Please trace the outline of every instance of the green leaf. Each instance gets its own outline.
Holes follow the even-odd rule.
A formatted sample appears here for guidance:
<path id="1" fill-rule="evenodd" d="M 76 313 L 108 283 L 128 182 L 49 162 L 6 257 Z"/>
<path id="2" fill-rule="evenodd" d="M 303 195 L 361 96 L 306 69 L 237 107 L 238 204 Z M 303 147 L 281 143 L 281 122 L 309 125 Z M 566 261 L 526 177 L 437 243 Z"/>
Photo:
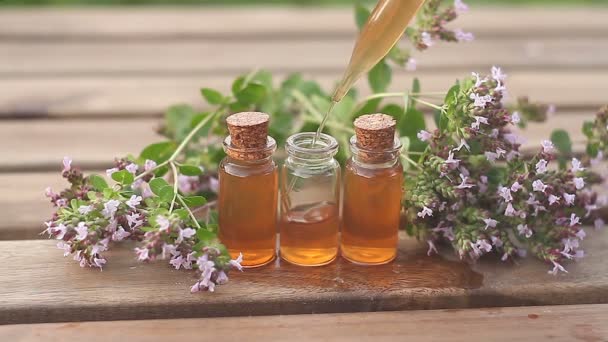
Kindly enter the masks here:
<path id="1" fill-rule="evenodd" d="M 231 88 L 233 95 L 235 95 L 242 90 L 245 80 L 245 76 L 240 76 L 234 80 L 232 84 Z"/>
<path id="2" fill-rule="evenodd" d="M 200 228 L 202 229 L 197 229 L 196 234 L 197 238 L 201 241 L 210 241 L 215 239 L 216 237 L 216 235 L 212 232 L 204 228 Z"/>
<path id="3" fill-rule="evenodd" d="M 599 144 L 597 143 L 588 143 L 586 149 L 586 153 L 592 158 L 596 158 L 599 153 Z"/>
<path id="4" fill-rule="evenodd" d="M 172 186 L 165 186 L 161 188 L 160 189 L 158 195 L 163 201 L 167 202 L 171 202 L 175 196 L 175 194 L 174 190 Z"/>
<path id="5" fill-rule="evenodd" d="M 190 207 L 196 207 L 204 205 L 207 201 L 206 200 L 203 196 L 191 196 L 187 197 L 183 197 L 182 199 L 187 206 Z"/>
<path id="6" fill-rule="evenodd" d="M 134 179 L 134 178 L 133 174 L 132 174 L 126 170 L 122 170 L 120 171 L 114 172 L 111 177 L 114 180 L 119 183 L 123 185 L 128 185 L 133 183 Z"/>
<path id="7" fill-rule="evenodd" d="M 201 90 L 201 94 L 206 101 L 210 104 L 213 105 L 218 105 L 223 103 L 224 101 L 224 97 L 219 91 L 209 88 L 202 88 Z"/>
<path id="8" fill-rule="evenodd" d="M 562 154 L 566 155 L 570 155 L 572 152 L 572 142 L 569 135 L 565 130 L 560 129 L 558 130 L 554 130 L 551 136 L 551 140 L 555 146 Z"/>
<path id="9" fill-rule="evenodd" d="M 405 111 L 403 107 L 399 105 L 395 104 L 388 104 L 380 109 L 380 112 L 391 116 L 396 120 L 398 125 L 404 120 L 404 117 Z"/>
<path id="10" fill-rule="evenodd" d="M 160 190 L 165 187 L 169 185 L 165 179 L 161 178 L 153 178 L 149 183 L 150 188 L 155 195 L 160 196 Z"/>
<path id="11" fill-rule="evenodd" d="M 179 167 L 180 173 L 187 176 L 197 176 L 202 174 L 202 170 L 198 167 L 193 165 L 182 165 L 180 166 Z"/>
<path id="12" fill-rule="evenodd" d="M 88 177 L 90 182 L 94 189 L 98 191 L 102 191 L 107 188 L 108 188 L 108 185 L 104 178 L 96 174 L 93 174 Z"/>
<path id="13" fill-rule="evenodd" d="M 594 129 L 595 127 L 594 122 L 589 121 L 585 121 L 583 125 L 582 131 L 587 138 L 589 138 L 593 137 L 594 133 Z"/>
<path id="14" fill-rule="evenodd" d="M 361 30 L 367 21 L 371 13 L 369 9 L 364 6 L 359 2 L 355 5 L 355 18 L 358 29 Z"/>
<path id="15" fill-rule="evenodd" d="M 174 105 L 167 110 L 165 114 L 165 133 L 177 141 L 182 141 L 187 135 L 190 131 L 190 123 L 196 114 L 196 113 L 192 107 L 187 105 Z"/>
<path id="16" fill-rule="evenodd" d="M 266 89 L 263 85 L 256 83 L 249 83 L 246 87 L 234 94 L 239 103 L 246 105 L 253 105 L 257 104 L 265 97 L 266 93 Z"/>
<path id="17" fill-rule="evenodd" d="M 169 141 L 165 141 L 167 142 L 162 142 L 149 145 L 141 152 L 140 157 L 141 159 L 145 160 L 147 159 L 152 160 L 158 163 L 162 163 L 170 158 L 176 148 L 176 143 Z"/>
<path id="18" fill-rule="evenodd" d="M 386 60 L 382 60 L 373 67 L 370 71 L 368 75 L 368 81 L 371 88 L 375 93 L 380 93 L 385 92 L 390 84 L 392 76 L 391 68 L 389 66 L 385 61 Z"/>
<path id="19" fill-rule="evenodd" d="M 400 120 L 398 127 L 400 135 L 409 137 L 413 141 L 417 140 L 417 133 L 422 130 L 426 129 L 425 118 L 423 112 L 414 108 L 409 108 L 405 113 L 405 115 L 402 120 Z"/>
<path id="20" fill-rule="evenodd" d="M 355 117 L 357 117 L 361 115 L 368 114 L 376 113 L 379 105 L 380 104 L 382 100 L 381 98 L 376 98 L 378 99 L 373 99 L 368 101 L 359 109 L 357 113 L 355 113 Z"/>
<path id="21" fill-rule="evenodd" d="M 176 209 L 178 210 L 174 210 L 173 213 L 179 216 L 180 219 L 183 220 L 187 219 L 189 216 L 189 214 L 187 210 L 183 209 Z"/>

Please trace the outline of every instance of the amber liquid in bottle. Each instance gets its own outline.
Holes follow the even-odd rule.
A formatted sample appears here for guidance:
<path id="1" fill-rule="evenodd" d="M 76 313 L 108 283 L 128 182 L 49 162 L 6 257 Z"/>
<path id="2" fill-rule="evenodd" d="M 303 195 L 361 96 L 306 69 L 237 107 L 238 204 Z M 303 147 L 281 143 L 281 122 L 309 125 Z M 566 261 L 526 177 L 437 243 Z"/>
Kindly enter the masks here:
<path id="1" fill-rule="evenodd" d="M 381 169 L 371 169 L 359 166 L 351 159 L 346 166 L 345 175 L 344 205 L 341 250 L 342 256 L 355 263 L 368 264 L 383 264 L 391 261 L 397 256 L 398 232 L 400 219 L 403 177 L 402 168 L 398 161 L 393 167 Z"/>
<path id="2" fill-rule="evenodd" d="M 339 211 L 338 207 L 335 203 L 323 202 L 315 205 L 301 205 L 291 208 L 288 214 L 282 216 L 280 224 L 281 242 L 281 257 L 293 264 L 304 266 L 318 266 L 327 264 L 331 262 L 336 258 L 338 251 L 338 241 Z"/>

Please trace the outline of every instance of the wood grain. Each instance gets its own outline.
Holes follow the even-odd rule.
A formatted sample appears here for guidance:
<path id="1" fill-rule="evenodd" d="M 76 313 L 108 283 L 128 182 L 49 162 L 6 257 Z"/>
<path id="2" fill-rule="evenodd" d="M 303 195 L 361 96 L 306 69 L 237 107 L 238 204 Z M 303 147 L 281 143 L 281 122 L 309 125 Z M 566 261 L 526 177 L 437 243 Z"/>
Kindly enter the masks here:
<path id="1" fill-rule="evenodd" d="M 566 265 L 570 273 L 553 276 L 547 274 L 548 265 L 532 259 L 525 259 L 518 265 L 510 265 L 488 258 L 472 268 L 454 259 L 452 252 L 446 252 L 445 257 L 426 257 L 426 244 L 409 239 L 401 239 L 399 256 L 394 263 L 375 267 L 362 267 L 340 260 L 326 267 L 303 268 L 278 261 L 266 267 L 232 274 L 231 282 L 213 294 L 203 293 L 191 295 L 188 290 L 195 279 L 193 272 L 177 271 L 162 262 L 143 264 L 136 261 L 131 248 L 118 247 L 109 252 L 109 262 L 102 272 L 91 269 L 82 269 L 70 258 L 64 258 L 51 241 L 0 241 L 0 273 L 4 279 L 0 291 L 0 324 L 25 323 L 138 319 L 242 316 L 254 315 L 353 312 L 536 305 L 608 303 L 608 272 L 604 261 L 608 254 L 608 234 L 588 230 L 589 238 L 583 243 L 588 255 L 585 262 Z"/>
<path id="2" fill-rule="evenodd" d="M 77 118 L 86 116 L 91 117 L 109 118 L 139 116 L 160 116 L 168 106 L 177 103 L 186 103 L 201 108 L 204 104 L 199 91 L 200 87 L 211 87 L 226 92 L 237 74 L 211 76 L 198 73 L 190 73 L 182 75 L 164 76 L 152 75 L 126 76 L 118 74 L 91 76 L 16 78 L 0 77 L 0 118 L 51 117 Z M 519 96 L 528 95 L 535 101 L 555 104 L 565 110 L 571 109 L 595 111 L 607 101 L 601 89 L 605 89 L 605 82 L 608 72 L 583 70 L 562 70 L 558 72 L 538 71 L 523 71 L 513 72 L 506 70 L 509 75 L 507 84 L 512 101 Z M 469 76 L 469 72 L 452 71 L 407 73 L 402 71 L 394 75 L 391 90 L 402 91 L 409 89 L 414 76 L 421 80 L 423 91 L 446 91 L 456 80 Z M 337 73 L 326 73 L 304 72 L 305 77 L 319 82 L 323 88 L 329 91 L 341 75 Z M 369 95 L 370 91 L 366 81 L 362 79 L 357 85 L 362 96 Z M 283 80 L 287 74 L 280 72 L 275 74 L 275 84 Z"/>
<path id="3" fill-rule="evenodd" d="M 267 38 L 288 37 L 295 39 L 306 37 L 352 37 L 354 33 L 354 21 L 351 7 L 325 9 L 284 7 L 220 8 L 173 8 L 169 7 L 109 9 L 46 9 L 42 10 L 20 9 L 3 9 L 0 13 L 0 38 L 5 39 L 88 39 L 92 37 L 110 39 L 151 39 L 204 38 L 222 40 L 235 37 L 246 38 Z M 495 7 L 471 6 L 471 11 L 458 19 L 458 26 L 473 32 L 479 37 L 522 37 L 539 36 L 562 37 L 604 36 L 605 20 L 608 10 L 600 7 L 515 7 Z"/>
<path id="4" fill-rule="evenodd" d="M 286 72 L 308 71 L 341 73 L 351 54 L 353 40 L 349 39 L 321 40 L 313 39 L 295 42 L 289 39 L 260 41 L 244 40 L 183 42 L 179 41 L 133 41 L 120 42 L 106 41 L 66 42 L 59 44 L 55 42 L 0 42 L 1 60 L 0 75 L 5 77 L 34 76 L 96 75 L 105 74 L 152 75 L 196 72 L 208 75 L 232 75 L 258 68 Z M 608 39 L 582 37 L 578 39 L 543 39 L 531 37 L 526 39 L 477 40 L 470 43 L 453 44 L 445 43 L 438 44 L 428 51 L 415 53 L 419 71 L 459 71 L 464 74 L 474 70 L 485 70 L 496 64 L 512 72 L 528 70 L 540 70 L 559 71 L 564 69 L 595 70 L 608 71 Z"/>
<path id="5" fill-rule="evenodd" d="M 603 341 L 608 340 L 608 305 L 604 304 L 589 305 L 538 306 L 515 308 L 493 308 L 458 310 L 440 310 L 304 315 L 169 320 L 152 320 L 12 325 L 0 326 L 0 334 L 9 340 L 26 342 L 44 340 L 49 342 L 75 340 L 85 340 L 90 342 L 124 340 L 135 342 L 143 341 L 192 340 L 195 335 L 197 340 L 206 341 L 286 341 L 309 341 L 313 340 L 332 341 L 386 341 L 407 340 L 423 342 L 433 342 L 450 341 L 455 342 L 484 341 L 506 342 L 519 341 Z"/>

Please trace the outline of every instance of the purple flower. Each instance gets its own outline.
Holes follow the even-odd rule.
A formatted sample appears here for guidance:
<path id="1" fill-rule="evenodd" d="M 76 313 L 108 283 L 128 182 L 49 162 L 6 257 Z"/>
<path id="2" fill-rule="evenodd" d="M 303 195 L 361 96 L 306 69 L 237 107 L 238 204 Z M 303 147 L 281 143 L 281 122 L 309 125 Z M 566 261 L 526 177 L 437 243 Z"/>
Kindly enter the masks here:
<path id="1" fill-rule="evenodd" d="M 504 82 L 506 80 L 507 76 L 506 74 L 502 73 L 502 71 L 500 67 L 493 66 L 491 70 L 493 80 L 500 81 Z"/>
<path id="2" fill-rule="evenodd" d="M 487 80 L 486 78 L 482 79 L 481 79 L 479 74 L 474 72 L 472 72 L 472 76 L 475 77 L 476 81 L 474 87 L 476 87 L 476 88 L 480 86 Z"/>
<path id="3" fill-rule="evenodd" d="M 549 274 L 556 275 L 560 271 L 567 273 L 569 272 L 560 264 L 553 260 L 551 260 L 551 261 L 553 265 L 554 266 L 552 270 L 548 271 Z"/>
<path id="4" fill-rule="evenodd" d="M 426 46 L 429 47 L 433 46 L 434 44 L 431 34 L 427 32 L 422 32 L 421 35 L 421 43 Z"/>
<path id="5" fill-rule="evenodd" d="M 85 224 L 84 222 L 79 222 L 76 228 L 75 229 L 77 233 L 77 236 L 74 238 L 78 241 L 81 241 L 85 239 L 87 237 L 88 233 L 88 228 Z"/>
<path id="6" fill-rule="evenodd" d="M 410 57 L 406 63 L 405 67 L 407 71 L 415 71 L 417 68 L 417 62 L 415 58 Z"/>
<path id="7" fill-rule="evenodd" d="M 47 187 L 45 190 L 45 196 L 49 198 L 54 198 L 52 197 L 59 196 L 55 193 L 54 193 L 51 187 Z"/>
<path id="8" fill-rule="evenodd" d="M 141 216 L 139 213 L 135 212 L 134 213 L 126 215 L 126 217 L 128 224 L 130 228 L 137 228 L 143 225 L 143 220 L 140 220 Z"/>
<path id="9" fill-rule="evenodd" d="M 596 157 L 590 160 L 591 165 L 594 166 L 598 166 L 603 160 L 603 153 L 602 151 L 598 151 L 598 153 Z"/>
<path id="10" fill-rule="evenodd" d="M 521 122 L 521 118 L 519 112 L 516 111 L 512 113 L 510 121 L 513 125 L 516 125 L 520 123 Z"/>
<path id="11" fill-rule="evenodd" d="M 554 205 L 552 204 L 558 203 L 558 205 L 561 198 L 552 194 L 548 196 L 549 205 Z"/>
<path id="12" fill-rule="evenodd" d="M 547 140 L 543 140 L 541 143 L 542 148 L 543 152 L 548 153 L 549 153 L 553 152 L 554 148 L 554 144 L 551 141 Z"/>
<path id="13" fill-rule="evenodd" d="M 471 93 L 470 98 L 470 99 L 474 100 L 474 106 L 477 107 L 481 108 L 485 108 L 487 103 L 492 101 L 492 97 L 491 95 L 487 95 L 481 96 L 475 93 Z"/>
<path id="14" fill-rule="evenodd" d="M 514 159 L 518 158 L 521 154 L 519 152 L 512 150 L 507 153 L 506 158 L 507 161 L 512 161 Z"/>
<path id="15" fill-rule="evenodd" d="M 533 235 L 533 231 L 526 225 L 523 225 L 521 224 L 517 226 L 517 228 L 519 235 L 523 235 L 527 238 L 529 238 Z"/>
<path id="16" fill-rule="evenodd" d="M 232 267 L 238 269 L 236 270 L 242 271 L 243 267 L 241 265 L 242 259 L 243 261 L 243 256 L 241 252 L 238 257 L 235 259 L 230 260 L 229 263 Z"/>
<path id="17" fill-rule="evenodd" d="M 499 222 L 500 221 L 495 220 L 491 218 L 486 218 L 488 219 L 483 219 L 486 225 L 484 229 L 485 230 L 490 227 L 495 228 Z"/>
<path id="18" fill-rule="evenodd" d="M 513 133 L 507 133 L 503 135 L 504 139 L 512 145 L 520 144 L 521 143 L 520 138 L 519 136 Z"/>
<path id="19" fill-rule="evenodd" d="M 491 236 L 491 240 L 494 245 L 495 246 L 499 248 L 503 246 L 503 242 L 500 238 L 495 236 Z"/>
<path id="20" fill-rule="evenodd" d="M 499 130 L 495 128 L 491 130 L 491 132 L 489 136 L 494 139 L 496 139 L 497 138 L 499 134 Z"/>
<path id="21" fill-rule="evenodd" d="M 454 3 L 454 7 L 457 12 L 462 13 L 467 12 L 469 8 L 467 4 L 466 4 L 461 0 L 455 0 Z"/>
<path id="22" fill-rule="evenodd" d="M 102 211 L 102 215 L 106 218 L 113 218 L 115 213 L 116 213 L 120 204 L 121 203 L 117 200 L 110 200 L 105 203 L 104 204 L 104 208 Z"/>
<path id="23" fill-rule="evenodd" d="M 488 119 L 484 117 L 478 116 L 474 116 L 475 122 L 471 124 L 471 128 L 476 129 L 474 130 L 479 130 L 480 126 L 481 123 L 488 125 Z"/>
<path id="24" fill-rule="evenodd" d="M 63 238 L 67 231 L 67 227 L 62 223 L 53 229 L 53 233 L 56 233 L 56 239 L 60 239 L 59 240 L 63 239 Z"/>
<path id="25" fill-rule="evenodd" d="M 167 244 L 165 243 L 162 248 L 161 258 L 165 260 L 168 255 L 175 256 L 180 254 L 180 252 L 178 252 L 176 247 L 172 244 Z"/>
<path id="26" fill-rule="evenodd" d="M 454 153 L 451 151 L 450 150 L 448 157 L 449 158 L 445 160 L 445 164 L 453 164 L 458 165 L 460 161 L 461 160 L 455 159 L 454 158 Z"/>
<path id="27" fill-rule="evenodd" d="M 427 240 L 427 243 L 429 247 L 427 252 L 427 256 L 431 256 L 433 253 L 438 254 L 437 248 L 432 240 Z"/>
<path id="28" fill-rule="evenodd" d="M 453 31 L 455 35 L 456 40 L 460 42 L 469 42 L 474 40 L 475 38 L 473 33 L 469 32 L 465 32 L 461 29 L 455 29 Z"/>
<path id="29" fill-rule="evenodd" d="M 215 193 L 219 193 L 219 183 L 218 179 L 214 177 L 210 177 L 209 180 L 209 187 L 211 191 Z"/>
<path id="30" fill-rule="evenodd" d="M 156 222 L 159 227 L 159 230 L 162 231 L 166 231 L 168 230 L 170 226 L 170 222 L 169 221 L 166 217 L 159 215 L 158 215 L 156 219 Z"/>
<path id="31" fill-rule="evenodd" d="M 136 206 L 140 205 L 142 198 L 141 196 L 133 195 L 132 195 L 129 200 L 128 200 L 124 203 L 131 208 L 136 210 Z"/>
<path id="32" fill-rule="evenodd" d="M 180 229 L 179 232 L 177 240 L 176 238 L 176 243 L 180 243 L 185 239 L 187 239 L 195 235 L 196 233 L 196 231 L 194 229 L 190 228 L 186 228 L 184 229 Z"/>
<path id="33" fill-rule="evenodd" d="M 491 162 L 492 163 L 494 163 L 499 157 L 497 153 L 491 152 L 487 151 L 489 152 L 485 152 L 484 154 L 487 160 Z"/>
<path id="34" fill-rule="evenodd" d="M 432 134 L 425 130 L 422 130 L 417 133 L 417 135 L 418 139 L 422 141 L 427 141 L 431 139 L 432 138 Z"/>
<path id="35" fill-rule="evenodd" d="M 470 147 L 466 141 L 465 139 L 461 139 L 460 142 L 459 146 L 453 149 L 453 151 L 460 151 L 463 147 L 470 151 Z"/>
<path id="36" fill-rule="evenodd" d="M 604 220 L 600 218 L 597 218 L 594 222 L 594 226 L 596 230 L 600 230 L 604 228 L 605 224 Z"/>
<path id="37" fill-rule="evenodd" d="M 61 198 L 57 200 L 56 199 L 55 203 L 57 207 L 67 207 L 67 203 L 68 204 L 66 199 L 62 198 Z"/>
<path id="38" fill-rule="evenodd" d="M 484 239 L 479 239 L 475 244 L 478 249 L 487 253 L 491 251 L 493 246 Z"/>
<path id="39" fill-rule="evenodd" d="M 149 259 L 149 249 L 145 248 L 135 248 L 135 250 L 137 257 L 139 261 L 145 261 Z"/>
<path id="40" fill-rule="evenodd" d="M 106 170 L 106 175 L 109 177 L 111 177 L 113 173 L 117 172 L 120 170 L 117 168 L 111 168 Z"/>
<path id="41" fill-rule="evenodd" d="M 581 162 L 576 158 L 573 158 L 572 161 L 572 166 L 571 171 L 574 173 L 586 170 L 581 166 Z"/>
<path id="42" fill-rule="evenodd" d="M 517 213 L 512 204 L 512 203 L 509 202 L 507 205 L 507 206 L 504 213 L 505 216 L 512 217 L 516 215 Z"/>
<path id="43" fill-rule="evenodd" d="M 579 224 L 580 224 L 580 218 L 574 213 L 572 213 L 570 217 L 570 225 L 571 227 L 576 225 Z"/>
<path id="44" fill-rule="evenodd" d="M 63 166 L 63 168 L 62 172 L 68 172 L 71 170 L 72 158 L 71 160 L 68 156 L 64 157 L 62 162 Z"/>
<path id="45" fill-rule="evenodd" d="M 501 81 L 497 81 L 497 85 L 494 91 L 498 92 L 502 92 L 504 97 L 506 94 L 507 89 L 506 87 L 503 82 L 502 84 Z"/>
<path id="46" fill-rule="evenodd" d="M 66 243 L 63 241 L 59 241 L 57 244 L 57 248 L 62 249 L 64 252 L 64 257 L 65 257 L 71 254 L 71 245 Z"/>
<path id="47" fill-rule="evenodd" d="M 433 216 L 433 210 L 425 206 L 423 206 L 423 208 L 418 214 L 417 212 L 417 216 L 421 218 L 425 218 L 427 216 Z"/>
<path id="48" fill-rule="evenodd" d="M 575 236 L 581 240 L 585 240 L 584 239 L 586 236 L 586 232 L 582 228 L 574 235 L 577 235 Z"/>
<path id="49" fill-rule="evenodd" d="M 151 160 L 146 160 L 144 164 L 144 171 L 149 171 L 153 169 L 157 166 L 157 163 L 155 161 Z"/>
<path id="50" fill-rule="evenodd" d="M 573 179 L 574 184 L 577 190 L 584 188 L 585 184 L 584 179 L 581 177 L 577 177 Z"/>
<path id="51" fill-rule="evenodd" d="M 511 190 L 509 188 L 505 187 L 500 187 L 498 191 L 499 196 L 501 196 L 506 202 L 510 202 L 514 199 L 513 198 L 511 194 Z"/>
<path id="52" fill-rule="evenodd" d="M 500 157 L 505 155 L 506 153 L 507 152 L 503 149 L 499 147 L 496 150 L 496 154 L 499 159 Z"/>
<path id="53" fill-rule="evenodd" d="M 467 181 L 468 177 L 464 176 L 461 172 L 460 177 L 462 180 L 462 182 L 456 187 L 459 189 L 465 189 L 474 187 L 476 185 L 471 184 L 467 184 Z"/>
<path id="54" fill-rule="evenodd" d="M 131 163 L 124 168 L 130 173 L 135 175 L 137 173 L 138 169 L 139 168 L 137 164 Z"/>
<path id="55" fill-rule="evenodd" d="M 107 261 L 103 258 L 94 258 L 93 260 L 93 264 L 94 266 L 99 268 L 102 269 L 103 265 L 105 265 Z"/>
<path id="56" fill-rule="evenodd" d="M 516 180 L 512 185 L 510 189 L 511 189 L 511 191 L 516 193 L 517 192 L 524 187 L 521 185 L 520 185 Z"/>
<path id="57" fill-rule="evenodd" d="M 545 192 L 548 186 L 544 184 L 541 180 L 536 180 L 532 183 L 533 189 L 533 191 L 540 192 Z"/>
<path id="58" fill-rule="evenodd" d="M 575 194 L 563 193 L 563 196 L 565 201 L 568 206 L 572 206 L 574 203 L 576 195 Z"/>
<path id="59" fill-rule="evenodd" d="M 536 173 L 538 174 L 542 174 L 546 172 L 547 170 L 547 161 L 543 159 L 540 159 L 536 164 Z"/>
<path id="60" fill-rule="evenodd" d="M 84 206 L 85 205 L 78 207 L 78 212 L 83 215 L 86 215 L 92 211 L 93 209 L 92 205 Z"/>
<path id="61" fill-rule="evenodd" d="M 112 240 L 115 241 L 121 241 L 130 236 L 131 235 L 129 232 L 125 231 L 123 227 L 119 227 L 112 235 Z"/>
<path id="62" fill-rule="evenodd" d="M 220 270 L 218 273 L 216 280 L 216 282 L 218 285 L 222 285 L 227 283 L 229 279 L 228 278 L 226 274 L 223 270 Z"/>
<path id="63" fill-rule="evenodd" d="M 183 264 L 186 262 L 183 256 L 179 255 L 171 259 L 169 262 L 175 269 L 179 270 L 181 268 L 179 267 L 183 267 Z"/>

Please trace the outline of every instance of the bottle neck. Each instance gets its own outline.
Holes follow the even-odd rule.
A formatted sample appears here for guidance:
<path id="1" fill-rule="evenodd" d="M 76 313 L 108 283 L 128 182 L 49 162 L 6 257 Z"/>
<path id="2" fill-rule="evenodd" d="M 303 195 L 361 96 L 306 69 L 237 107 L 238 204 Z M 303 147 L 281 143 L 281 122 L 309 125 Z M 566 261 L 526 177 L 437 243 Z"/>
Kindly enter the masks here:
<path id="1" fill-rule="evenodd" d="M 223 148 L 227 155 L 228 160 L 236 164 L 243 165 L 261 165 L 271 162 L 273 153 L 276 151 L 276 142 L 271 136 L 267 137 L 267 142 L 266 146 L 258 148 L 240 148 L 234 147 L 231 143 L 231 137 L 229 136 L 224 139 Z"/>
<path id="2" fill-rule="evenodd" d="M 356 136 L 353 136 L 350 140 L 350 148 L 352 155 L 352 161 L 356 164 L 363 167 L 376 169 L 389 168 L 395 166 L 399 161 L 402 145 L 399 139 L 395 138 L 393 145 L 391 148 L 379 150 L 368 150 L 360 148 L 357 143 Z"/>
<path id="3" fill-rule="evenodd" d="M 288 156 L 287 160 L 290 164 L 311 167 L 317 167 L 333 163 L 335 154 L 338 152 L 338 143 L 334 138 L 326 134 L 320 134 L 319 138 L 316 141 L 314 147 L 312 144 L 314 137 L 316 133 L 309 132 L 294 134 L 288 138 L 286 144 L 286 151 Z"/>

